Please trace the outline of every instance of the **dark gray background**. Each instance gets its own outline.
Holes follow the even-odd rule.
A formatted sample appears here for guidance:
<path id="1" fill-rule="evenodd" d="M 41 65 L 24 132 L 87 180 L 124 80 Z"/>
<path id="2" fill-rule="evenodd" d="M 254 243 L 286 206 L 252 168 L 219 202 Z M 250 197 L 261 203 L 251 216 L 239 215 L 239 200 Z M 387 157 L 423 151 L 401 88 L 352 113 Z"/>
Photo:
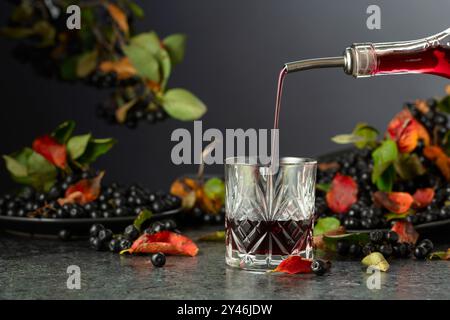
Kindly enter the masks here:
<path id="1" fill-rule="evenodd" d="M 138 22 L 138 31 L 154 29 L 162 36 L 177 32 L 185 32 L 189 37 L 185 62 L 176 68 L 169 85 L 184 87 L 198 95 L 210 108 L 203 119 L 205 128 L 268 128 L 272 125 L 277 75 L 284 62 L 304 58 L 338 55 L 352 42 L 371 41 L 388 41 L 414 39 L 439 32 L 450 26 L 450 2 L 446 0 L 425 1 L 421 0 L 371 1 L 353 0 L 329 1 L 270 0 L 192 0 L 139 1 L 146 10 L 146 18 Z M 94 107 L 108 93 L 78 84 L 74 85 L 41 78 L 34 75 L 30 66 L 20 64 L 9 55 L 14 41 L 0 39 L 0 154 L 9 153 L 29 144 L 35 136 L 49 131 L 64 119 L 74 119 L 78 124 L 78 132 L 91 131 L 96 136 L 117 138 L 119 143 L 110 154 L 99 161 L 96 167 L 107 169 L 107 178 L 127 182 L 139 182 L 156 189 L 167 188 L 171 180 L 179 175 L 194 170 L 189 166 L 175 166 L 171 164 L 170 151 L 173 145 L 170 141 L 170 132 L 181 126 L 192 130 L 192 124 L 171 120 L 155 126 L 142 125 L 136 130 L 110 126 L 95 117 Z M 443 95 L 446 79 L 420 75 L 389 77 L 356 80 L 345 75 L 342 71 L 330 69 L 295 74 L 287 78 L 281 121 L 281 155 L 313 156 L 339 148 L 330 141 L 332 135 L 351 131 L 356 122 L 366 120 L 383 131 L 391 116 L 399 111 L 404 101 Z M 371 4 L 378 4 L 382 11 L 382 30 L 368 30 L 366 26 L 366 8 Z M 12 184 L 2 164 L 0 171 L 0 192 L 10 188 Z M 10 6 L 2 2 L 0 12 L 0 24 L 4 24 L 9 13 Z M 222 167 L 210 168 L 208 172 L 222 172 Z"/>

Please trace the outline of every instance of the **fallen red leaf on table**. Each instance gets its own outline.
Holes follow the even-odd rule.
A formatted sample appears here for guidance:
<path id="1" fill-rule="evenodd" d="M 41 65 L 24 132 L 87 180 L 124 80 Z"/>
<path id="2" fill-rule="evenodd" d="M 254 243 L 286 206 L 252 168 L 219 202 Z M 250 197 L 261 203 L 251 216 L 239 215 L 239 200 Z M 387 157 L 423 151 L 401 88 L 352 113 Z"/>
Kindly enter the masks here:
<path id="1" fill-rule="evenodd" d="M 435 193 L 434 189 L 432 188 L 423 188 L 421 189 L 417 189 L 413 196 L 414 201 L 413 206 L 416 208 L 424 208 L 430 204 L 433 200 Z"/>
<path id="2" fill-rule="evenodd" d="M 165 254 L 176 255 L 181 255 L 196 256 L 199 250 L 196 244 L 192 240 L 185 236 L 169 231 L 162 231 L 151 235 L 145 233 L 135 240 L 131 248 L 126 252 L 133 253 L 154 253 L 161 252 Z"/>
<path id="3" fill-rule="evenodd" d="M 414 244 L 416 243 L 419 237 L 419 235 L 412 224 L 413 223 L 407 222 L 409 221 L 400 220 L 395 223 L 391 229 L 393 231 L 397 233 L 399 237 L 399 242 Z"/>
<path id="4" fill-rule="evenodd" d="M 293 255 L 282 261 L 273 271 L 274 272 L 282 272 L 290 274 L 308 273 L 312 273 L 311 267 L 312 261 L 307 259 L 305 259 L 299 256 Z"/>
<path id="5" fill-rule="evenodd" d="M 409 193 L 403 192 L 388 192 L 378 191 L 373 194 L 374 203 L 387 209 L 393 213 L 399 214 L 404 213 L 409 210 L 414 201 L 413 197 Z"/>
<path id="6" fill-rule="evenodd" d="M 358 187 L 355 181 L 349 176 L 342 175 L 337 173 L 333 179 L 330 190 L 326 193 L 326 199 L 328 207 L 335 213 L 346 213 L 349 209 L 357 200 Z"/>
<path id="7" fill-rule="evenodd" d="M 100 194 L 101 188 L 101 181 L 104 175 L 104 172 L 101 172 L 98 176 L 92 179 L 84 179 L 79 181 L 73 185 L 69 186 L 65 193 L 65 197 L 57 200 L 60 205 L 68 203 L 75 203 L 83 205 L 87 203 L 91 202 L 97 199 Z"/>
<path id="8" fill-rule="evenodd" d="M 67 153 L 66 146 L 57 142 L 54 138 L 48 135 L 44 135 L 35 139 L 32 146 L 33 150 L 41 155 L 48 161 L 61 169 L 65 169 L 67 164 Z"/>

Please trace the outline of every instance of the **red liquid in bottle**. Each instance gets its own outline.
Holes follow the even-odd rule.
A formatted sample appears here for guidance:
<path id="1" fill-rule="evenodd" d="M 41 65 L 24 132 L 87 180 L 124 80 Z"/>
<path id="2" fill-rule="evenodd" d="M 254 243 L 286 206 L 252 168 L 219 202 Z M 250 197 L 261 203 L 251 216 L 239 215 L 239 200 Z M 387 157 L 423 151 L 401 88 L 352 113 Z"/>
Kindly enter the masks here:
<path id="1" fill-rule="evenodd" d="M 377 57 L 378 66 L 377 66 L 376 74 L 414 73 L 419 73 L 436 75 L 448 78 L 450 78 L 450 48 L 445 48 L 440 46 L 438 47 L 430 47 L 422 51 L 410 52 L 409 53 L 401 52 L 397 53 L 381 54 Z"/>

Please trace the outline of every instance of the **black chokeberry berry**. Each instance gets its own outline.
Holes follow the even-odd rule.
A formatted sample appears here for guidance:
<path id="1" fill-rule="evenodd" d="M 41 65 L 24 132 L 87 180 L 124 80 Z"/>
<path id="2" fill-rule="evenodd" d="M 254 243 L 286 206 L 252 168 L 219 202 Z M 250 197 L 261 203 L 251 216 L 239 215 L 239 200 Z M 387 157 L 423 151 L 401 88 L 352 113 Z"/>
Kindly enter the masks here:
<path id="1" fill-rule="evenodd" d="M 320 276 L 324 274 L 329 269 L 329 265 L 324 261 L 320 259 L 314 259 L 311 265 L 311 269 L 315 274 Z"/>
<path id="2" fill-rule="evenodd" d="M 349 250 L 348 251 L 350 255 L 354 257 L 358 257 L 360 256 L 362 252 L 362 247 L 358 244 L 354 243 L 349 246 Z"/>
<path id="3" fill-rule="evenodd" d="M 90 244 L 92 248 L 98 251 L 100 251 L 104 249 L 104 242 L 97 238 L 94 237 L 90 239 Z"/>
<path id="4" fill-rule="evenodd" d="M 375 245 L 371 243 L 368 243 L 363 246 L 362 251 L 363 255 L 366 256 L 376 251 L 376 247 Z"/>
<path id="5" fill-rule="evenodd" d="M 434 249 L 434 245 L 431 240 L 427 239 L 425 239 L 421 241 L 418 246 L 424 247 L 430 252 Z"/>
<path id="6" fill-rule="evenodd" d="M 68 230 L 63 229 L 58 232 L 58 238 L 61 240 L 65 241 L 70 240 L 71 236 L 71 232 Z"/>
<path id="7" fill-rule="evenodd" d="M 386 240 L 390 242 L 392 244 L 394 244 L 398 242 L 399 238 L 398 234 L 394 231 L 390 230 L 392 231 L 389 231 L 385 234 L 386 238 Z"/>
<path id="8" fill-rule="evenodd" d="M 134 225 L 130 225 L 126 227 L 124 231 L 124 235 L 128 240 L 133 241 L 139 237 L 139 232 L 137 228 Z"/>
<path id="9" fill-rule="evenodd" d="M 112 252 L 118 253 L 121 249 L 120 244 L 120 240 L 116 239 L 111 239 L 108 244 L 108 249 Z"/>
<path id="10" fill-rule="evenodd" d="M 422 260 L 426 259 L 426 258 L 428 254 L 429 253 L 427 248 L 422 246 L 417 246 L 414 250 L 414 255 L 418 260 Z"/>
<path id="11" fill-rule="evenodd" d="M 91 227 L 89 232 L 91 237 L 98 237 L 100 231 L 104 230 L 106 228 L 103 225 L 99 224 L 93 224 Z"/>
<path id="12" fill-rule="evenodd" d="M 162 267 L 164 266 L 166 262 L 166 258 L 164 254 L 160 252 L 158 253 L 156 253 L 151 256 L 151 260 L 152 264 L 156 267 Z"/>
<path id="13" fill-rule="evenodd" d="M 109 229 L 103 229 L 98 232 L 98 238 L 101 242 L 105 242 L 111 240 L 113 235 L 112 231 Z"/>
<path id="14" fill-rule="evenodd" d="M 382 244 L 379 248 L 380 253 L 386 258 L 390 257 L 392 255 L 393 251 L 393 249 L 391 245 L 389 244 Z"/>
<path id="15" fill-rule="evenodd" d="M 129 249 L 132 246 L 132 242 L 130 240 L 126 239 L 121 239 L 120 242 L 120 251 Z"/>
<path id="16" fill-rule="evenodd" d="M 369 237 L 370 241 L 376 244 L 378 244 L 382 242 L 384 238 L 384 234 L 383 231 L 379 231 L 377 230 L 369 233 Z"/>
<path id="17" fill-rule="evenodd" d="M 336 251 L 338 254 L 343 256 L 348 254 L 349 248 L 349 243 L 346 241 L 338 241 L 336 244 Z"/>

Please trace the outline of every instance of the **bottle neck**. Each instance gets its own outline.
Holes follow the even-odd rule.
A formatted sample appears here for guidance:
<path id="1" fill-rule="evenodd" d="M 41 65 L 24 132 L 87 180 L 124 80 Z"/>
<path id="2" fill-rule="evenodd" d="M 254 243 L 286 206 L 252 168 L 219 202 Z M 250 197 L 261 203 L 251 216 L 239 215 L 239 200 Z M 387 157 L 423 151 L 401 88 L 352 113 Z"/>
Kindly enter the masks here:
<path id="1" fill-rule="evenodd" d="M 446 47 L 450 48 L 450 28 L 440 33 L 426 38 L 416 40 L 396 42 L 376 43 L 356 43 L 346 49 L 344 54 L 348 68 L 344 69 L 346 73 L 350 74 L 357 78 L 362 77 L 368 77 L 379 74 L 393 74 L 408 73 L 412 71 L 413 67 L 385 70 L 382 65 L 383 61 L 393 61 L 392 57 L 396 57 L 399 62 L 402 56 L 410 57 L 410 64 L 414 63 L 413 58 L 418 56 L 418 55 L 434 48 L 442 47 Z"/>

